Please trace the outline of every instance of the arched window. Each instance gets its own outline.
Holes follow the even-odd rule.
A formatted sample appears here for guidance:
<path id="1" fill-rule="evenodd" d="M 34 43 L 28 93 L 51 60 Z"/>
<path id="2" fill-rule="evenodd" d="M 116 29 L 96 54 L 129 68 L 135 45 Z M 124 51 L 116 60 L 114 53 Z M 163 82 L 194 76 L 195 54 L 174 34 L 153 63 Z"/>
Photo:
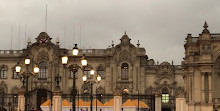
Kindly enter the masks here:
<path id="1" fill-rule="evenodd" d="M 85 67 L 83 71 L 83 74 L 87 76 L 89 79 L 90 77 L 90 68 L 89 67 Z"/>
<path id="2" fill-rule="evenodd" d="M 39 64 L 39 71 L 38 78 L 42 79 L 46 79 L 47 77 L 48 69 L 46 65 L 46 63 L 42 62 Z"/>
<path id="3" fill-rule="evenodd" d="M 169 103 L 169 94 L 168 89 L 163 89 L 162 94 L 162 103 Z"/>
<path id="4" fill-rule="evenodd" d="M 5 66 L 1 67 L 0 71 L 1 69 L 0 74 L 0 78 L 6 78 L 7 68 Z"/>
<path id="5" fill-rule="evenodd" d="M 101 76 L 101 78 L 104 78 L 105 76 L 105 72 L 103 67 L 101 65 L 99 68 L 98 66 L 97 73 L 97 74 Z"/>
<path id="6" fill-rule="evenodd" d="M 124 80 L 128 80 L 128 67 L 129 67 L 127 63 L 123 63 L 121 66 L 121 79 Z"/>
<path id="7" fill-rule="evenodd" d="M 13 78 L 15 79 L 19 78 L 19 73 L 16 72 L 15 68 L 13 68 Z"/>

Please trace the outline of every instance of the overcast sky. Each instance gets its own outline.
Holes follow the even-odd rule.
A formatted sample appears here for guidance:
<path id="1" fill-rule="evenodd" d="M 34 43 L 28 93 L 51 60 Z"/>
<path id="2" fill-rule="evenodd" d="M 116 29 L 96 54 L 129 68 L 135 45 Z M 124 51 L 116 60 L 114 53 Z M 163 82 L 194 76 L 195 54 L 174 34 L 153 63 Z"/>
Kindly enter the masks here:
<path id="1" fill-rule="evenodd" d="M 16 50 L 25 48 L 25 24 L 26 26 L 26 36 L 31 38 L 32 42 L 35 42 L 35 39 L 41 31 L 45 31 L 46 2 L 48 5 L 48 19 L 47 32 L 54 42 L 57 37 L 60 39 L 61 47 L 69 48 L 73 48 L 73 43 L 77 43 L 82 48 L 88 49 L 89 48 L 96 48 L 103 49 L 111 45 L 112 39 L 116 45 L 118 44 L 126 29 L 127 35 L 131 38 L 131 42 L 136 45 L 138 40 L 140 40 L 140 46 L 146 48 L 146 53 L 150 59 L 161 62 L 166 61 L 170 62 L 174 59 L 174 64 L 180 64 L 184 55 L 184 47 L 183 47 L 185 39 L 188 33 L 192 33 L 193 36 L 198 36 L 198 34 L 202 32 L 204 22 L 207 21 L 210 32 L 215 33 L 220 32 L 220 0 L 0 0 L 0 50 L 6 50 L 11 49 L 11 31 L 12 33 L 12 49 Z M 19 37 L 19 25 L 20 27 L 20 40 Z"/>

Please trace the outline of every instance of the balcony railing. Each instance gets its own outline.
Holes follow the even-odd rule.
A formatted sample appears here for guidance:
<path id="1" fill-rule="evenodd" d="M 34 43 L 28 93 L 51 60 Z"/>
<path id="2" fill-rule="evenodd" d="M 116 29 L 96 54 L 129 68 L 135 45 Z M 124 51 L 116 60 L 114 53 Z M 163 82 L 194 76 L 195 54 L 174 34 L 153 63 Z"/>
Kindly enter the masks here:
<path id="1" fill-rule="evenodd" d="M 22 54 L 24 52 L 21 50 L 0 50 L 0 54 Z"/>

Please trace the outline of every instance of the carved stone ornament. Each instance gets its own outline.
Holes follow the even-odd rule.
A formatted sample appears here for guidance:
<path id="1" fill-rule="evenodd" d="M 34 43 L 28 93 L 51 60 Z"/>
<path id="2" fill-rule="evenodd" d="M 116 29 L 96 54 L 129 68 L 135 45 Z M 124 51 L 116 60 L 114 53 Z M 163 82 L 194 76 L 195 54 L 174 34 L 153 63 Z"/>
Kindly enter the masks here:
<path id="1" fill-rule="evenodd" d="M 3 81 L 1 81 L 0 84 L 0 89 L 3 89 L 5 91 L 3 92 L 8 92 L 8 89 L 6 83 Z"/>
<path id="2" fill-rule="evenodd" d="M 153 91 L 153 87 L 151 85 L 146 89 L 145 93 L 149 95 L 151 95 Z"/>
<path id="3" fill-rule="evenodd" d="M 179 87 L 177 88 L 175 93 L 177 94 L 174 94 L 178 97 L 183 97 L 187 94 L 184 92 L 184 88 L 183 87 Z"/>
<path id="4" fill-rule="evenodd" d="M 11 90 L 11 92 L 16 93 L 20 90 L 19 89 L 17 86 L 14 86 Z"/>
<path id="5" fill-rule="evenodd" d="M 40 89 L 44 89 L 48 90 L 51 89 L 51 84 L 47 83 L 36 83 L 38 84 L 34 84 L 36 85 L 31 87 L 35 90 Z"/>
<path id="6" fill-rule="evenodd" d="M 99 86 L 97 89 L 97 94 L 104 94 L 105 93 L 105 89 L 103 87 Z"/>
<path id="7" fill-rule="evenodd" d="M 44 51 L 41 51 L 38 55 L 38 56 L 37 60 L 40 61 L 49 61 L 49 57 L 47 52 L 43 50 Z"/>
<path id="8" fill-rule="evenodd" d="M 130 44 L 130 40 L 131 40 L 126 34 L 124 35 L 123 35 L 121 39 L 120 38 L 121 41 L 122 46 L 123 45 L 127 45 Z"/>
<path id="9" fill-rule="evenodd" d="M 120 57 L 119 61 L 130 61 L 130 57 L 131 58 L 129 53 L 125 51 L 124 51 L 120 54 L 119 59 Z"/>
<path id="10" fill-rule="evenodd" d="M 176 83 L 177 82 L 173 79 L 167 76 L 163 76 L 163 77 L 158 78 L 155 82 L 157 88 L 160 89 L 163 87 L 166 87 L 164 86 L 171 88 L 175 87 Z"/>
<path id="11" fill-rule="evenodd" d="M 51 39 L 46 32 L 41 32 L 37 38 L 36 37 L 37 42 L 38 42 L 42 44 L 46 43 L 51 41 L 52 37 Z"/>

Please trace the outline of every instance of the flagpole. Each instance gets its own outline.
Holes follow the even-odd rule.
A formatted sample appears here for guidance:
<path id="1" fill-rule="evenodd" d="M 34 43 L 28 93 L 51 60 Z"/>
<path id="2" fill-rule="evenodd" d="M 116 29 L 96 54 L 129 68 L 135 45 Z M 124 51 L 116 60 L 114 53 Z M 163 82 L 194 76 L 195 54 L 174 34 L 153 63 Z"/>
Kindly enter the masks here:
<path id="1" fill-rule="evenodd" d="M 45 23 L 45 32 L 47 32 L 47 2 L 46 4 L 46 10 Z"/>

